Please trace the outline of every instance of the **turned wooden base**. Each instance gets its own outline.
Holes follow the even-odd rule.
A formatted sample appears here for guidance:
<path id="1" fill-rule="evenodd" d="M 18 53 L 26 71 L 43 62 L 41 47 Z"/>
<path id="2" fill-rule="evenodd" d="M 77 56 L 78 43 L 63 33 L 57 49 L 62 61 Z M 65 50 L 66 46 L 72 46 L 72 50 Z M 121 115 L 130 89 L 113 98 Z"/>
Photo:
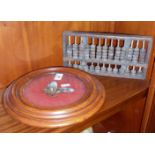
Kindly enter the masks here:
<path id="1" fill-rule="evenodd" d="M 98 111 L 104 102 L 105 96 L 105 91 L 103 85 L 95 78 L 85 72 L 78 70 L 70 68 L 64 67 L 51 67 L 53 68 L 40 69 L 27 74 L 25 76 L 21 77 L 12 83 L 5 91 L 3 97 L 3 104 L 7 112 L 14 118 L 28 125 L 39 127 L 45 127 L 52 128 L 66 126 L 77 123 L 81 122 L 89 118 Z M 28 86 L 36 80 L 36 81 L 40 78 L 46 76 L 51 76 L 56 73 L 62 73 L 67 76 L 67 74 L 72 75 L 74 81 L 74 78 L 78 80 L 84 85 L 85 91 L 80 98 L 72 103 L 67 104 L 59 106 L 57 103 L 52 100 L 52 97 L 60 98 L 65 101 L 65 94 L 55 94 L 58 96 L 45 96 L 49 94 L 44 94 L 39 90 L 41 86 L 37 85 L 38 89 L 41 93 L 38 93 L 38 99 L 40 94 L 44 96 L 47 100 L 51 100 L 51 104 L 56 105 L 54 106 L 50 105 L 44 106 L 44 101 L 40 102 L 43 104 L 37 106 L 37 103 L 31 103 L 27 96 L 26 96 L 24 91 L 26 90 Z M 34 96 L 37 95 L 37 90 L 34 88 L 30 95 Z M 70 93 L 70 98 L 75 97 L 74 93 Z M 80 94 L 80 90 L 76 90 L 75 86 L 75 92 Z"/>

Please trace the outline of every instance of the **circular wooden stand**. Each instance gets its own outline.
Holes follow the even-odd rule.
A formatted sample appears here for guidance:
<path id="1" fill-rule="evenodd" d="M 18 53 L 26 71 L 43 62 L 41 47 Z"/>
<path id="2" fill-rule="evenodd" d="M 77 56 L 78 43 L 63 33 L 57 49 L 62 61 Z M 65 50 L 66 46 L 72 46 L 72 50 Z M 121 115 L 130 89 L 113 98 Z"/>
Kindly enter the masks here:
<path id="1" fill-rule="evenodd" d="M 87 119 L 96 113 L 104 103 L 105 95 L 105 91 L 103 86 L 98 80 L 87 73 L 76 69 L 64 67 L 52 67 L 50 68 L 42 69 L 31 72 L 21 77 L 12 83 L 5 91 L 3 95 L 3 104 L 7 112 L 13 117 L 18 120 L 28 125 L 39 127 L 43 127 L 50 128 L 66 126 L 81 122 Z M 47 86 L 48 82 L 47 78 L 53 78 L 52 76 L 59 73 L 62 73 L 66 79 L 71 79 L 67 82 L 75 85 L 75 92 L 71 93 L 60 93 L 53 96 L 50 96 L 44 92 L 43 93 L 42 86 Z M 44 99 L 39 99 L 41 98 L 40 94 L 48 101 L 52 101 L 47 104 Z M 63 77 L 61 82 L 61 80 L 57 81 L 63 83 Z M 33 82 L 35 88 L 31 87 Z M 67 99 L 70 99 L 67 105 Z M 78 81 L 74 84 L 73 81 Z M 84 93 L 82 91 L 84 87 Z M 33 96 L 35 99 L 34 101 Z M 32 95 L 32 101 L 31 97 Z"/>

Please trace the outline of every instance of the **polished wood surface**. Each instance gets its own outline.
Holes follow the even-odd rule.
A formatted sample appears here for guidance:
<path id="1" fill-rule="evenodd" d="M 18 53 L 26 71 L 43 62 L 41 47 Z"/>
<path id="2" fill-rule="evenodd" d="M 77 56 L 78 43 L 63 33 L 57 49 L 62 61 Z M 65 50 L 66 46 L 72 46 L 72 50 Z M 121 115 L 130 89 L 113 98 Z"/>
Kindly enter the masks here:
<path id="1" fill-rule="evenodd" d="M 140 99 L 145 98 L 148 88 L 149 85 L 147 81 L 143 80 L 129 79 L 120 78 L 108 77 L 103 77 L 97 76 L 98 80 L 104 85 L 106 93 L 105 103 L 99 112 L 97 112 L 94 116 L 87 120 L 82 123 L 81 123 L 67 127 L 64 127 L 55 129 L 37 128 L 25 125 L 15 120 L 7 114 L 3 107 L 2 102 L 0 105 L 0 132 L 80 132 L 84 129 L 100 122 L 106 119 L 120 111 L 124 109 L 128 105 L 133 103 Z M 1 90 L 1 95 L 3 91 L 4 90 Z"/>
<path id="2" fill-rule="evenodd" d="M 146 97 L 142 97 L 144 98 L 139 98 L 133 102 L 127 105 L 124 109 L 119 112 L 115 114 L 109 118 L 95 125 L 94 124 L 93 130 L 94 128 L 94 132 L 99 133 L 111 132 L 112 133 L 138 133 L 142 131 L 140 131 L 141 125 L 145 104 Z"/>
<path id="3" fill-rule="evenodd" d="M 7 88 L 6 89 L 3 96 L 2 101 L 6 111 L 14 118 L 25 124 L 32 126 L 38 127 L 53 128 L 67 126 L 82 122 L 89 118 L 93 115 L 103 106 L 105 98 L 105 93 L 104 86 L 94 77 L 87 73 L 80 70 L 75 69 L 67 67 L 50 67 L 52 68 L 47 68 L 38 70 L 31 72 L 20 78 L 14 82 Z M 41 77 L 48 75 L 52 75 L 50 74 L 56 72 L 65 74 L 66 73 L 76 77 L 78 79 L 82 82 L 85 87 L 85 91 L 81 98 L 77 100 L 71 104 L 64 106 L 60 107 L 52 107 L 48 108 L 34 107 L 34 106 L 23 94 L 25 88 L 30 82 L 31 81 L 35 79 L 36 80 Z M 72 97 L 72 94 L 70 94 L 70 97 Z M 56 97 L 54 96 L 50 96 L 54 98 Z M 76 90 L 76 92 L 78 91 L 80 90 Z M 63 97 L 62 100 L 64 99 Z"/>
<path id="4" fill-rule="evenodd" d="M 148 93 L 146 103 L 146 108 L 145 108 L 143 120 L 141 130 L 143 132 L 155 132 L 155 122 L 154 124 L 155 116 L 155 58 L 154 60 L 154 64 L 152 74 L 151 80 Z"/>
<path id="5" fill-rule="evenodd" d="M 130 34 L 149 35 L 155 37 L 155 21 L 149 22 L 142 22 L 138 21 L 130 22 L 129 21 L 125 22 L 118 21 L 116 22 L 0 22 L 0 83 L 0 88 L 4 88 L 11 82 L 20 76 L 30 71 L 40 68 L 52 66 L 62 66 L 62 32 L 66 30 L 88 31 L 105 32 L 109 32 Z M 152 102 L 147 102 L 153 97 L 154 87 L 149 90 L 143 121 L 143 125 L 142 129 L 145 133 L 148 122 L 150 115 L 151 110 L 147 110 L 153 106 Z M 155 56 L 155 46 L 154 46 L 152 51 L 147 74 L 147 80 L 155 81 L 151 78 L 152 76 L 153 61 Z M 153 46 L 155 43 L 154 39 Z"/>
<path id="6" fill-rule="evenodd" d="M 62 66 L 62 33 L 66 30 L 89 31 L 110 32 L 114 32 L 114 22 L 70 22 L 64 21 L 66 22 L 0 22 L 0 76 L 0 88 L 4 87 L 17 78 L 22 75 L 30 71 L 40 68 L 52 66 Z"/>
<path id="7" fill-rule="evenodd" d="M 151 118 L 150 118 L 152 114 L 150 114 L 154 111 L 152 111 L 152 107 L 154 107 L 153 102 L 154 95 L 155 89 L 154 85 L 155 81 L 155 69 L 153 70 L 154 61 L 155 57 L 155 21 L 149 21 L 151 22 L 143 21 L 135 21 L 133 22 L 116 22 L 115 25 L 115 32 L 120 33 L 134 34 L 145 35 L 149 35 L 153 37 L 153 48 L 152 50 L 150 59 L 147 72 L 147 77 L 146 75 L 147 80 L 150 80 L 150 88 L 147 96 L 145 110 L 143 118 L 142 126 L 141 131 L 144 132 L 148 132 L 151 127 L 151 123 L 149 123 Z M 153 127 L 153 124 L 152 125 Z"/>
<path id="8" fill-rule="evenodd" d="M 144 128 L 142 128 L 142 132 L 153 133 L 155 133 L 155 94 L 154 94 L 152 99 L 150 113 L 147 114 L 149 114 L 148 121 L 145 128 L 145 126 L 141 126 Z"/>

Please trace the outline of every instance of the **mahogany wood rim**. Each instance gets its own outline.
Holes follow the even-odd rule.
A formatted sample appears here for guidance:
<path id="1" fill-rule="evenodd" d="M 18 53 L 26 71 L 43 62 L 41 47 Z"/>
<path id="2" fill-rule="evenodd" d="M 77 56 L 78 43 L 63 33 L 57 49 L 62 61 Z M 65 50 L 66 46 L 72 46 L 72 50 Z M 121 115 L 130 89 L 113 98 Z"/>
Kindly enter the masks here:
<path id="1" fill-rule="evenodd" d="M 103 86 L 98 80 L 87 73 L 86 72 L 71 68 L 67 67 L 50 67 L 52 68 L 47 68 L 34 71 L 31 72 L 21 77 L 15 81 L 7 88 L 6 89 L 3 95 L 3 104 L 7 112 L 11 115 L 16 119 L 28 125 L 39 127 L 43 127 L 52 128 L 66 126 L 81 122 L 87 119 L 96 113 L 101 107 L 104 103 L 105 97 L 105 91 Z M 42 74 L 46 74 L 51 72 L 56 72 L 69 73 L 75 75 L 83 81 L 86 87 L 86 93 L 81 97 L 83 98 L 79 100 L 73 104 L 67 106 L 63 108 L 40 109 L 35 107 L 33 107 L 26 103 L 24 102 L 28 102 L 23 98 L 22 93 L 22 91 L 24 84 L 33 78 Z"/>

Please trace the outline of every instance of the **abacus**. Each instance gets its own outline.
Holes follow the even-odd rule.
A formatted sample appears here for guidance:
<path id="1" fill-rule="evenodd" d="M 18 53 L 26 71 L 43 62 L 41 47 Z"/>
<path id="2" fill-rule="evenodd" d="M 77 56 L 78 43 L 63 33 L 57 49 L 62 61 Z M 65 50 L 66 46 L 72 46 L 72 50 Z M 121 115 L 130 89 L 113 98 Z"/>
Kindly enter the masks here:
<path id="1" fill-rule="evenodd" d="M 124 77 L 126 78 L 145 79 L 152 46 L 152 37 L 148 36 L 128 35 L 102 33 L 84 32 L 70 31 L 65 31 L 63 34 L 63 60 L 64 66 L 73 67 L 78 69 L 83 70 L 91 74 L 99 75 L 104 76 Z"/>

